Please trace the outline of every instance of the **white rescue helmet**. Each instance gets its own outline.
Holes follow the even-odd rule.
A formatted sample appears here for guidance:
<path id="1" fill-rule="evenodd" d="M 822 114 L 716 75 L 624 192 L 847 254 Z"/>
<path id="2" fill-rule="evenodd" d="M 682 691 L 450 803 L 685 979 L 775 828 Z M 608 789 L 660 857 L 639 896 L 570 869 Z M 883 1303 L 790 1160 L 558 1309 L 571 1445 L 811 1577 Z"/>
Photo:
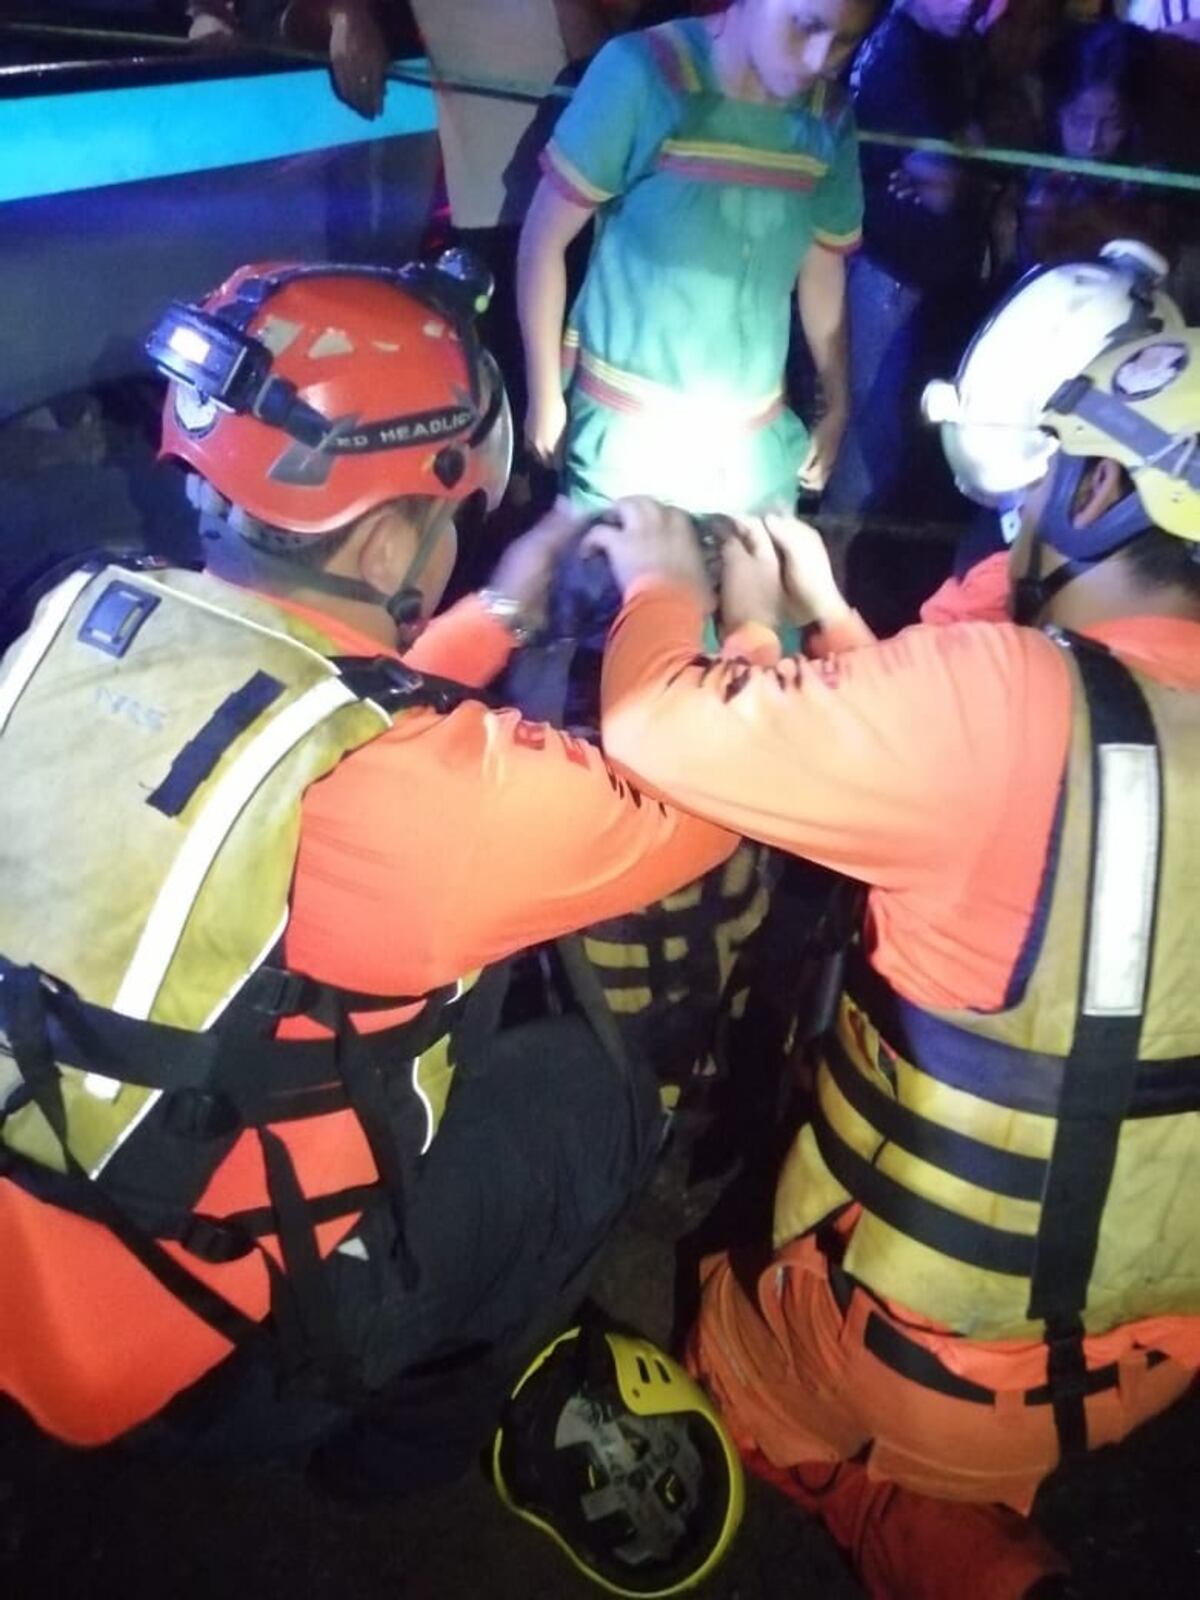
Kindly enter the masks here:
<path id="1" fill-rule="evenodd" d="M 943 449 L 962 493 L 978 503 L 1002 511 L 1010 509 L 1045 473 L 1061 442 L 1045 425 L 1049 401 L 1107 350 L 1152 334 L 1185 334 L 1183 314 L 1160 287 L 1168 267 L 1158 253 L 1138 241 L 1115 241 L 1103 247 L 1098 260 L 1035 269 L 1017 285 L 971 339 L 954 380 L 928 383 L 921 400 L 925 420 L 940 426 Z"/>

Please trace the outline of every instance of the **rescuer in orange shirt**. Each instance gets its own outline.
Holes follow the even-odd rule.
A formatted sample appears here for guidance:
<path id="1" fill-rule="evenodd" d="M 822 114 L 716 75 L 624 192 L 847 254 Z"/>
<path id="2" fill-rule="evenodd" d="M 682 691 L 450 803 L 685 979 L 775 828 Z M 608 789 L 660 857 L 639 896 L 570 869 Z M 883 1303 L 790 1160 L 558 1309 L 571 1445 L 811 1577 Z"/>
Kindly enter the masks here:
<path id="1" fill-rule="evenodd" d="M 602 729 L 608 755 L 639 782 L 708 819 L 863 881 L 867 908 L 833 1029 L 822 1045 L 810 1118 L 796 1133 L 776 1189 L 773 1253 L 710 1259 L 689 1353 L 750 1465 L 824 1519 L 875 1595 L 921 1600 L 1051 1594 L 1066 1565 L 1025 1518 L 1039 1483 L 1060 1461 L 1117 1440 L 1183 1395 L 1200 1363 L 1200 1017 L 1192 933 L 1200 874 L 1200 340 L 1159 288 L 1158 264 L 1142 246 L 1109 246 L 1100 259 L 1032 274 L 974 338 L 955 381 L 925 396 L 962 487 L 1006 513 L 1013 548 L 939 592 L 917 625 L 878 643 L 840 597 L 815 530 L 772 518 L 726 549 L 725 584 L 758 596 L 759 638 L 742 635 L 740 658 L 697 659 L 693 641 L 710 598 L 685 519 L 664 523 L 638 501 L 588 537 L 607 552 L 626 599 L 605 653 Z M 819 624 L 816 660 L 778 659 L 767 629 L 795 604 Z"/>
<path id="2" fill-rule="evenodd" d="M 640 1066 L 599 1045 L 593 996 L 560 1016 L 497 1032 L 506 957 L 662 897 L 723 861 L 737 842 L 728 831 L 644 798 L 586 745 L 479 697 L 538 615 L 555 559 L 579 525 L 557 512 L 507 551 L 490 587 L 429 622 L 455 564 L 455 510 L 478 492 L 495 504 L 508 480 L 512 426 L 500 375 L 473 330 L 487 293 L 467 257 L 400 269 L 274 265 L 241 269 L 200 306 L 173 305 L 147 344 L 170 381 L 162 450 L 188 466 L 209 568 L 200 572 L 98 560 L 49 587 L 0 668 L 0 1389 L 50 1435 L 75 1445 L 98 1445 L 149 1424 L 163 1438 L 262 1445 L 332 1438 L 323 1470 L 399 1490 L 451 1473 L 472 1459 L 511 1384 L 632 1192 L 659 1138 L 657 1095 Z M 434 1357 L 450 1368 L 423 1384 L 402 1374 Z"/>

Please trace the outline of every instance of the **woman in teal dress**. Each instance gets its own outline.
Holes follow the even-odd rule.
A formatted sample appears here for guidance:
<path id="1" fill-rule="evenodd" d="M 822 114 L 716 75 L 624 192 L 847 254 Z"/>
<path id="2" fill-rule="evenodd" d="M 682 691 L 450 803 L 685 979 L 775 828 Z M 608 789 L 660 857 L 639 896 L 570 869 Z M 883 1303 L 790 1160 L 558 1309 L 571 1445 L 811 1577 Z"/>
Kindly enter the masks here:
<path id="1" fill-rule="evenodd" d="M 535 457 L 564 463 L 566 492 L 580 504 L 598 504 L 631 493 L 646 493 L 696 512 L 751 513 L 794 506 L 797 483 L 820 489 L 836 455 L 846 417 L 844 257 L 859 242 L 862 202 L 853 114 L 835 77 L 874 17 L 876 0 L 737 0 L 716 16 L 681 20 L 616 38 L 597 54 L 542 156 L 543 177 L 522 232 L 517 287 L 531 396 L 525 431 Z M 786 404 L 783 388 L 793 286 L 822 391 L 824 412 L 812 435 Z M 594 214 L 597 228 L 585 282 L 566 320 L 565 248 Z"/>

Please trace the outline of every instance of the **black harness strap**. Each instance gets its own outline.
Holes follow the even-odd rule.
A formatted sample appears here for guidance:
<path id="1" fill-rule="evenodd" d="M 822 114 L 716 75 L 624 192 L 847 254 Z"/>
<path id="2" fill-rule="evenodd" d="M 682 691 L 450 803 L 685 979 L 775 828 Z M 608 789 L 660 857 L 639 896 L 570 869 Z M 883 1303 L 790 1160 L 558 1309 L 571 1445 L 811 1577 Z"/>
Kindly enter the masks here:
<path id="1" fill-rule="evenodd" d="M 951 1398 L 984 1405 L 995 1405 L 998 1391 L 962 1377 L 944 1365 L 928 1347 L 910 1338 L 890 1320 L 871 1310 L 867 1317 L 864 1333 L 864 1346 L 877 1359 L 912 1382 Z M 1120 1365 L 1115 1361 L 1086 1373 L 1083 1388 L 1087 1396 L 1105 1392 L 1117 1387 L 1120 1381 Z M 1052 1386 L 1044 1383 L 1023 1392 L 1023 1402 L 1028 1408 L 1053 1404 Z M 1150 1370 L 1168 1358 L 1157 1350 L 1140 1352 L 1139 1357 Z"/>
<path id="2" fill-rule="evenodd" d="M 845 991 L 894 1051 L 939 1082 L 1005 1108 L 1054 1118 L 1061 1103 L 1065 1058 L 1032 1051 L 975 1034 L 913 1004 L 892 991 L 855 948 L 847 961 Z M 1141 1062 L 1125 1117 L 1138 1119 L 1200 1111 L 1200 1057 L 1193 1055 Z"/>
<path id="3" fill-rule="evenodd" d="M 335 1059 L 350 1104 L 362 1128 L 393 1215 L 396 1235 L 396 1261 L 402 1284 L 408 1290 L 416 1287 L 419 1269 L 408 1244 L 406 1225 L 406 1197 L 424 1141 L 417 1124 L 415 1092 L 409 1089 L 399 1104 L 390 1100 L 368 1035 L 359 1034 L 347 1007 L 330 991 L 310 1014 L 335 1033 Z M 427 1009 L 440 1009 L 444 1003 L 446 990 L 428 1000 Z"/>
<path id="4" fill-rule="evenodd" d="M 487 705 L 489 698 L 486 693 L 451 680 L 416 671 L 392 656 L 367 657 L 344 656 L 329 658 L 342 680 L 359 699 L 371 701 L 388 713 L 426 706 L 445 715 L 471 699 Z"/>
<path id="5" fill-rule="evenodd" d="M 72 1209 L 106 1226 L 158 1282 L 201 1320 L 234 1346 L 260 1335 L 259 1324 L 183 1268 L 152 1238 L 131 1222 L 119 1205 L 84 1171 L 70 1149 L 60 1079 L 47 1036 L 43 980 L 35 968 L 8 968 L 4 975 L 8 1038 L 16 1064 L 61 1148 L 66 1171 L 54 1180 L 74 1197 Z"/>
<path id="6" fill-rule="evenodd" d="M 1092 832 L 1085 932 L 1074 1038 L 1064 1069 L 1055 1140 L 1050 1161 L 1031 1276 L 1029 1317 L 1046 1321 L 1048 1382 L 1064 1460 L 1088 1448 L 1084 1400 L 1088 1384 L 1082 1317 L 1095 1258 L 1102 1214 L 1113 1172 L 1122 1122 L 1131 1105 L 1138 1071 L 1138 1055 L 1149 963 L 1135 1014 L 1097 1015 L 1086 1011 L 1084 990 L 1093 935 L 1092 912 L 1101 805 L 1101 748 L 1109 744 L 1159 749 L 1150 710 L 1131 673 L 1105 650 L 1073 638 L 1069 643 L 1081 676 L 1092 728 Z"/>
<path id="7" fill-rule="evenodd" d="M 258 1137 L 263 1156 L 267 1183 L 286 1272 L 280 1273 L 267 1252 L 263 1251 L 271 1275 L 272 1307 L 280 1340 L 285 1382 L 291 1391 L 331 1395 L 344 1392 L 353 1383 L 339 1331 L 336 1309 L 318 1249 L 313 1210 L 300 1185 L 290 1154 L 281 1137 L 267 1128 L 259 1128 Z"/>

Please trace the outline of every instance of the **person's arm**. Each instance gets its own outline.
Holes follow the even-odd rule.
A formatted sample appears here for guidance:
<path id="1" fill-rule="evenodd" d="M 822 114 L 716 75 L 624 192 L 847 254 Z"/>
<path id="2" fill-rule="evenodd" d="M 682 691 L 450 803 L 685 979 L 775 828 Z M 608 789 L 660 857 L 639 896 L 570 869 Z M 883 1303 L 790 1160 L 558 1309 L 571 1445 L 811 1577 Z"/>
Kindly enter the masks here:
<path id="1" fill-rule="evenodd" d="M 953 879 L 955 861 L 965 878 L 1007 795 L 1013 748 L 1010 710 L 986 682 L 986 649 L 963 649 L 955 663 L 941 645 L 947 630 L 910 630 L 896 639 L 809 662 L 792 656 L 767 669 L 744 661 L 699 661 L 688 636 L 700 614 L 691 597 L 673 588 L 649 583 L 633 592 L 610 637 L 602 679 L 602 736 L 610 759 L 655 793 L 739 832 L 881 887 L 914 889 L 926 878 Z"/>
<path id="2" fill-rule="evenodd" d="M 607 552 L 627 599 L 609 638 L 602 672 L 602 734 L 608 756 L 653 792 L 745 834 L 880 886 L 913 888 L 928 876 L 943 887 L 959 873 L 963 878 L 1008 802 L 1021 732 L 1013 722 L 1025 635 L 1018 628 L 914 628 L 882 644 L 860 646 L 813 663 L 791 656 L 769 667 L 696 655 L 694 639 L 706 596 L 685 529 L 636 502 L 622 502 L 620 527 L 597 527 L 588 539 Z M 854 617 L 834 585 L 816 530 L 803 529 L 783 541 L 784 581 L 825 628 L 847 626 Z"/>
<path id="3" fill-rule="evenodd" d="M 818 245 L 807 251 L 797 282 L 799 316 L 820 385 L 823 411 L 813 433 L 810 451 L 799 474 L 802 487 L 818 492 L 825 487 L 837 456 L 849 417 L 848 338 L 846 303 L 845 259 L 842 254 Z"/>
<path id="4" fill-rule="evenodd" d="M 846 310 L 846 258 L 861 245 L 863 200 L 858 141 L 853 113 L 847 102 L 828 112 L 833 136 L 832 160 L 812 197 L 813 242 L 802 261 L 796 284 L 800 321 L 820 383 L 823 412 L 814 432 L 810 451 L 799 473 L 801 485 L 812 492 L 823 489 L 833 468 L 849 416 L 848 333 Z"/>
<path id="5" fill-rule="evenodd" d="M 738 844 L 735 835 L 643 795 L 590 745 L 510 710 L 494 712 L 474 701 L 445 716 L 416 711 L 381 738 L 355 752 L 306 794 L 291 929 L 292 957 L 331 980 L 381 994 L 423 992 L 539 942 L 639 909 L 688 884 L 727 858 Z"/>
<path id="6" fill-rule="evenodd" d="M 553 0 L 559 31 L 569 61 L 586 61 L 611 37 L 620 19 L 609 14 L 609 8 L 595 0 Z"/>
<path id="7" fill-rule="evenodd" d="M 383 107 L 388 63 L 387 43 L 375 12 L 374 0 L 289 0 L 279 24 L 281 36 L 287 41 L 300 47 L 328 51 L 333 82 L 338 97 L 367 119 L 378 116 Z"/>
<path id="8" fill-rule="evenodd" d="M 540 460 L 553 464 L 567 423 L 562 371 L 562 339 L 567 306 L 566 249 L 598 208 L 629 188 L 656 150 L 648 110 L 656 81 L 642 37 L 631 35 L 610 40 L 594 58 L 562 114 L 541 157 L 543 176 L 523 225 L 518 251 L 517 296 L 530 400 L 524 431 L 532 452 Z"/>
<path id="9" fill-rule="evenodd" d="M 492 682 L 506 667 L 516 642 L 512 631 L 484 608 L 475 594 L 469 594 L 429 622 L 404 654 L 405 664 L 420 672 L 454 680 L 466 686 L 481 688 Z"/>
<path id="10" fill-rule="evenodd" d="M 589 221 L 594 208 L 579 199 L 568 198 L 561 186 L 544 177 L 535 193 L 520 234 L 517 262 L 517 305 L 525 356 L 529 401 L 524 434 L 534 457 L 548 465 L 554 462 L 566 427 L 566 406 L 563 392 L 561 354 L 567 294 L 566 248 Z"/>
<path id="11" fill-rule="evenodd" d="M 563 498 L 536 525 L 510 544 L 503 553 L 485 589 L 503 605 L 508 623 L 486 608 L 479 595 L 469 595 L 430 622 L 405 653 L 405 662 L 416 670 L 453 679 L 476 688 L 490 683 L 505 667 L 520 637 L 537 629 L 544 617 L 547 598 L 557 563 L 586 520 L 575 513 Z"/>

